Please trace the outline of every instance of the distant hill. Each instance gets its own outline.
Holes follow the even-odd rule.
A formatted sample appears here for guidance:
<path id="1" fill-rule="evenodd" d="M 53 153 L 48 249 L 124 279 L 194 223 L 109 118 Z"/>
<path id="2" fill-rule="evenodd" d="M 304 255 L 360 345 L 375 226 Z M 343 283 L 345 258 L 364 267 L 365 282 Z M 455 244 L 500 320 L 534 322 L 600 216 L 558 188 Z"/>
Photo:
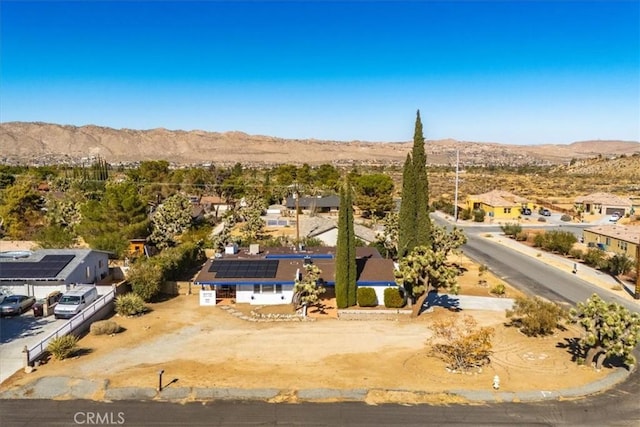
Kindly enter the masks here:
<path id="1" fill-rule="evenodd" d="M 0 163 L 27 164 L 77 163 L 83 159 L 99 156 L 114 164 L 163 159 L 176 164 L 233 164 L 237 162 L 256 165 L 288 163 L 299 164 L 402 164 L 412 145 L 411 141 L 403 142 L 324 141 L 311 139 L 285 139 L 267 136 L 251 135 L 241 132 L 217 132 L 169 130 L 163 128 L 146 130 L 116 129 L 91 125 L 75 126 L 43 123 L 9 122 L 0 124 Z M 516 145 L 448 140 L 427 141 L 426 148 L 429 164 L 455 164 L 455 150 L 459 151 L 462 165 L 508 165 L 568 163 L 572 159 L 640 153 L 640 143 L 628 141 L 583 141 L 565 145 Z"/>

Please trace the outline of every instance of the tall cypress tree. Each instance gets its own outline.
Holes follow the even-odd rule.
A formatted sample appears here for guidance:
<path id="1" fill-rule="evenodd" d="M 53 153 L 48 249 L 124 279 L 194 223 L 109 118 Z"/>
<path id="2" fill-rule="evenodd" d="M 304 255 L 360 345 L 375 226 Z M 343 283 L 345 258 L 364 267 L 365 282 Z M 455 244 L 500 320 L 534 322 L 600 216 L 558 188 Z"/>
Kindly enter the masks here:
<path id="1" fill-rule="evenodd" d="M 348 262 L 348 251 L 349 253 L 347 222 L 348 221 L 344 187 L 340 191 L 340 203 L 338 223 L 338 232 L 336 254 L 335 289 L 337 308 L 344 308 L 348 307 L 348 277 L 349 273 Z"/>
<path id="2" fill-rule="evenodd" d="M 402 199 L 399 217 L 398 252 L 398 257 L 404 257 L 417 246 L 428 245 L 431 240 L 431 224 L 429 216 L 429 209 L 428 180 L 426 168 L 426 158 L 423 131 L 419 110 L 418 110 L 415 124 L 414 137 L 414 142 L 411 155 L 408 155 L 404 165 L 403 175 Z"/>
<path id="3" fill-rule="evenodd" d="M 357 303 L 357 284 L 356 251 L 355 242 L 354 221 L 352 195 L 351 183 L 349 179 L 347 179 L 345 194 L 345 201 L 344 208 L 347 212 L 346 216 L 347 218 L 346 222 L 348 241 L 349 254 L 347 259 L 348 269 L 347 296 L 348 306 L 355 306 Z"/>
<path id="4" fill-rule="evenodd" d="M 336 256 L 336 271 L 335 281 L 336 303 L 338 308 L 345 308 L 351 306 L 356 305 L 357 301 L 356 266 L 355 239 L 352 202 L 352 195 L 349 180 L 340 191 L 340 202 Z"/>
<path id="5" fill-rule="evenodd" d="M 401 203 L 398 221 L 398 257 L 402 259 L 415 245 L 415 232 L 416 226 L 415 222 L 416 218 L 415 213 L 416 200 L 415 195 L 416 194 L 411 155 L 409 153 L 404 164 L 401 199 Z"/>
<path id="6" fill-rule="evenodd" d="M 412 151 L 413 169 L 416 193 L 416 228 L 415 232 L 416 236 L 416 246 L 427 245 L 431 243 L 431 223 L 429 215 L 429 189 L 427 172 L 426 167 L 426 155 L 424 146 L 425 142 L 423 134 L 423 130 L 419 109 L 417 113 L 414 134 L 414 142 Z"/>

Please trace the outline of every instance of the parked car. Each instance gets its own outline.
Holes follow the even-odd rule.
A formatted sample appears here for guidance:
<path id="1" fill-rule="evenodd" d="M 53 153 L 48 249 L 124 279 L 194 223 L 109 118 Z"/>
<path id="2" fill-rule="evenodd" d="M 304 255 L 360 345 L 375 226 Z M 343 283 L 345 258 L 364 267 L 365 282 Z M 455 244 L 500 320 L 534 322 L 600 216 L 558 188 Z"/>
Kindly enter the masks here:
<path id="1" fill-rule="evenodd" d="M 531 209 L 527 208 L 523 208 L 521 213 L 524 215 L 531 215 L 532 213 Z"/>
<path id="2" fill-rule="evenodd" d="M 617 213 L 613 213 L 610 218 L 611 223 L 612 222 L 615 222 L 619 220 L 620 219 L 620 215 Z"/>
<path id="3" fill-rule="evenodd" d="M 544 209 L 540 209 L 539 214 L 543 216 L 551 216 L 551 211 L 549 209 L 543 208 Z"/>
<path id="4" fill-rule="evenodd" d="M 6 297 L 2 303 L 0 303 L 0 315 L 19 315 L 28 310 L 35 302 L 35 298 L 30 296 L 20 295 L 12 295 Z"/>
<path id="5" fill-rule="evenodd" d="M 0 302 L 1 304 L 4 300 L 6 296 L 4 293 L 0 292 Z"/>

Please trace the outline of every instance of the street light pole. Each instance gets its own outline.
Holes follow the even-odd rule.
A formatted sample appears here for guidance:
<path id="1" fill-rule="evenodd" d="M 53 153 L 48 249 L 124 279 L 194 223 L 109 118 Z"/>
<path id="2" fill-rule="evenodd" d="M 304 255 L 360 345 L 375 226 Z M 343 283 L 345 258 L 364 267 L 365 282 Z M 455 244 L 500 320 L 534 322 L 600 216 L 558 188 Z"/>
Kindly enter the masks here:
<path id="1" fill-rule="evenodd" d="M 456 164 L 455 185 L 454 207 L 454 221 L 457 222 L 458 216 L 458 192 L 459 170 L 459 150 L 456 150 Z"/>

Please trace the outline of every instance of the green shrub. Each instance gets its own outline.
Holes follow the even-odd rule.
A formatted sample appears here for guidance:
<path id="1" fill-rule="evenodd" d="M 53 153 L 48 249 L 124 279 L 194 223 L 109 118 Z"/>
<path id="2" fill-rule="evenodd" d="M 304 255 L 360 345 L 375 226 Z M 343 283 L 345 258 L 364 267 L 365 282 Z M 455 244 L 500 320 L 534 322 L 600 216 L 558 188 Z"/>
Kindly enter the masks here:
<path id="1" fill-rule="evenodd" d="M 495 285 L 490 291 L 490 293 L 497 295 L 504 295 L 506 290 L 504 284 L 500 284 L 502 283 Z"/>
<path id="2" fill-rule="evenodd" d="M 459 218 L 462 220 L 468 220 L 472 218 L 472 214 L 470 210 L 468 209 L 463 209 L 459 214 Z"/>
<path id="3" fill-rule="evenodd" d="M 396 287 L 389 287 L 384 290 L 384 303 L 385 307 L 390 308 L 400 308 L 404 306 L 405 302 L 401 292 L 400 288 Z"/>
<path id="4" fill-rule="evenodd" d="M 606 262 L 606 271 L 615 276 L 628 273 L 633 269 L 634 263 L 632 259 L 623 254 L 617 254 L 610 258 Z"/>
<path id="5" fill-rule="evenodd" d="M 503 225 L 502 224 L 501 228 L 504 234 L 508 236 L 514 237 L 518 235 L 518 234 L 522 232 L 522 228 L 520 224 L 514 223 L 507 223 Z"/>
<path id="6" fill-rule="evenodd" d="M 506 317 L 511 319 L 513 325 L 518 326 L 523 333 L 528 336 L 541 336 L 550 335 L 555 330 L 562 319 L 566 317 L 566 312 L 557 304 L 543 300 L 537 297 L 520 297 L 516 298 L 513 310 L 507 310 Z"/>
<path id="7" fill-rule="evenodd" d="M 485 211 L 481 209 L 479 209 L 473 211 L 473 221 L 476 222 L 484 222 L 485 218 Z"/>
<path id="8" fill-rule="evenodd" d="M 581 249 L 575 248 L 570 250 L 568 255 L 573 258 L 582 260 L 584 253 Z"/>
<path id="9" fill-rule="evenodd" d="M 568 254 L 570 252 L 577 240 L 576 236 L 572 232 L 552 230 L 547 232 L 536 235 L 533 242 L 535 247 L 539 247 L 545 250 L 553 252 L 557 252 L 564 255 Z"/>
<path id="10" fill-rule="evenodd" d="M 523 231 L 516 234 L 515 239 L 517 241 L 527 241 L 528 239 L 529 233 L 525 231 Z"/>
<path id="11" fill-rule="evenodd" d="M 605 252 L 599 249 L 595 248 L 589 248 L 586 253 L 584 253 L 582 260 L 588 265 L 600 269 L 605 268 L 607 263 L 606 256 Z"/>
<path id="12" fill-rule="evenodd" d="M 94 335 L 109 335 L 117 333 L 120 331 L 120 327 L 115 321 L 111 320 L 103 320 L 97 321 L 92 323 L 90 327 L 90 333 Z"/>
<path id="13" fill-rule="evenodd" d="M 52 354 L 54 358 L 58 360 L 62 360 L 67 358 L 71 356 L 76 351 L 77 347 L 78 338 L 73 335 L 65 335 L 53 339 L 49 343 L 47 347 L 47 351 Z"/>
<path id="14" fill-rule="evenodd" d="M 357 302 L 360 307 L 374 307 L 378 305 L 377 297 L 374 289 L 369 287 L 358 287 L 357 292 Z"/>
<path id="15" fill-rule="evenodd" d="M 129 293 L 123 295 L 117 296 L 115 302 L 115 310 L 119 315 L 124 316 L 131 316 L 143 313 L 147 310 L 145 302 L 140 296 L 134 293 Z"/>

